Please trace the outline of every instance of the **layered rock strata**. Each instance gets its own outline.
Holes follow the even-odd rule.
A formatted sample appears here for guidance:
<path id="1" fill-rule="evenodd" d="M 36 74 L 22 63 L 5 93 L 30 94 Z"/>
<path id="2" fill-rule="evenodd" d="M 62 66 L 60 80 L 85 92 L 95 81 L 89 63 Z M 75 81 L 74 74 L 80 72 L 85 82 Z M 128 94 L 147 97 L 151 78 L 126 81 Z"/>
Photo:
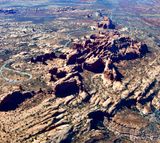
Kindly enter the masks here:
<path id="1" fill-rule="evenodd" d="M 1 134 L 0 139 L 2 142 L 25 143 L 44 143 L 48 142 L 57 143 L 82 142 L 86 143 L 91 142 L 99 142 L 103 141 L 110 142 L 116 142 L 120 141 L 131 142 L 142 142 L 157 143 L 160 141 L 159 137 L 160 127 L 158 123 L 158 119 L 156 113 L 159 109 L 160 66 L 155 62 L 150 63 L 150 65 L 145 65 L 141 71 L 131 69 L 129 72 L 130 75 L 122 74 L 119 69 L 121 62 L 129 62 L 142 57 L 148 52 L 147 46 L 142 43 L 125 36 L 120 35 L 117 31 L 114 30 L 109 32 L 108 31 L 96 33 L 83 41 L 75 42 L 73 47 L 71 47 L 68 51 L 63 52 L 61 56 L 50 57 L 51 53 L 41 55 L 41 58 L 37 57 L 30 60 L 34 64 L 41 64 L 48 69 L 48 62 L 51 61 L 55 64 L 47 71 L 51 78 L 45 83 L 52 88 L 52 92 L 43 91 L 35 92 L 31 97 L 21 92 L 16 97 L 14 93 L 8 95 L 0 101 L 0 117 L 1 121 L 0 124 Z M 6 111 L 4 107 L 19 96 L 23 97 L 16 107 Z M 157 120 L 153 124 L 152 119 Z M 33 105 L 34 101 L 38 104 Z M 61 59 L 61 63 L 57 60 Z M 128 70 L 126 65 L 125 70 Z"/>

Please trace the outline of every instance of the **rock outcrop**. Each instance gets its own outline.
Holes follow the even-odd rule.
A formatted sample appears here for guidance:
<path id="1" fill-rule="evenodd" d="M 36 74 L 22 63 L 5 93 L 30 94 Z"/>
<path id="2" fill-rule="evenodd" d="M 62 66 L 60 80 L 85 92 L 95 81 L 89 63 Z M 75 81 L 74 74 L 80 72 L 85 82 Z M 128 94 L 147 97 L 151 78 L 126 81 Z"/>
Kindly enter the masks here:
<path id="1" fill-rule="evenodd" d="M 46 63 L 47 60 L 51 60 L 61 59 L 65 61 L 65 66 L 60 68 L 54 67 L 49 70 L 50 76 L 50 82 L 54 83 L 53 90 L 55 90 L 55 95 L 58 97 L 67 97 L 65 96 L 76 94 L 83 91 L 83 75 L 79 75 L 85 73 L 83 72 L 88 71 L 94 74 L 102 74 L 102 79 L 105 83 L 109 81 L 122 81 L 123 76 L 115 65 L 115 62 L 117 66 L 119 62 L 124 61 L 140 58 L 145 55 L 148 51 L 147 47 L 145 44 L 136 41 L 128 37 L 123 36 L 118 33 L 120 32 L 113 30 L 115 31 L 106 31 L 90 35 L 90 36 L 82 41 L 78 41 L 74 42 L 70 50 L 63 53 L 57 55 L 57 54 L 53 52 L 42 55 L 36 57 L 31 59 L 31 62 L 35 63 L 39 62 Z M 109 19 L 105 17 L 102 23 L 106 25 L 108 21 L 109 27 L 112 24 Z M 74 79 L 76 73 L 79 77 L 78 84 Z"/>
<path id="2" fill-rule="evenodd" d="M 62 59 L 66 59 L 66 55 L 62 54 L 64 53 L 60 54 L 56 54 L 55 52 L 50 52 L 52 53 L 46 53 L 41 55 L 35 56 L 37 57 L 32 57 L 31 59 L 31 63 L 36 63 L 40 62 L 41 63 L 46 64 L 46 61 L 51 60 L 58 58 Z"/>
<path id="3" fill-rule="evenodd" d="M 103 75 L 104 79 L 105 82 L 105 78 L 107 81 L 108 79 L 112 81 L 121 81 L 121 80 L 123 76 L 122 77 L 121 72 L 120 74 L 118 70 L 115 66 L 115 64 L 114 66 L 112 62 L 110 59 L 106 61 L 106 63 Z"/>
<path id="4" fill-rule="evenodd" d="M 91 58 L 85 61 L 83 67 L 84 69 L 90 71 L 94 73 L 102 73 L 104 71 L 105 65 L 102 59 L 100 58 L 96 58 L 98 57 L 94 58 Z"/>
<path id="5" fill-rule="evenodd" d="M 32 97 L 22 98 L 25 93 L 18 93 L 18 97 L 13 93 L 2 100 L 0 104 L 0 120 L 1 118 L 0 126 L 1 132 L 0 141 L 5 142 L 27 143 L 34 142 L 40 143 L 51 142 L 55 143 L 72 142 L 99 142 L 103 141 L 110 142 L 117 142 L 121 141 L 128 142 L 149 142 L 159 143 L 159 134 L 160 128 L 157 122 L 153 123 L 151 117 L 155 120 L 159 120 L 155 111 L 159 112 L 159 100 L 160 68 L 159 64 L 152 65 L 143 65 L 143 68 L 139 71 L 136 69 L 128 69 L 127 64 L 135 59 L 143 57 L 147 52 L 148 50 L 146 45 L 142 43 L 125 36 L 120 35 L 118 31 L 114 30 L 112 31 L 106 31 L 93 34 L 81 41 L 75 42 L 72 47 L 59 55 L 53 56 L 56 54 L 50 53 L 32 59 L 32 62 L 39 65 L 38 66 L 43 67 L 45 71 L 45 75 L 39 75 L 43 77 L 48 76 L 45 80 L 46 91 L 50 90 L 53 92 L 44 92 L 41 90 Z M 22 99 L 11 109 L 4 110 L 8 105 L 14 103 L 10 101 L 18 101 L 17 98 Z M 123 68 L 126 72 L 120 73 L 120 67 L 124 64 Z M 26 109 L 22 102 L 25 103 L 31 102 Z M 135 62 L 131 62 L 133 66 Z M 41 62 L 46 64 L 39 64 Z"/>
<path id="6" fill-rule="evenodd" d="M 22 93 L 18 91 L 14 92 L 13 93 L 8 95 L 3 99 L 0 101 L 0 111 L 9 111 L 14 110 L 19 107 L 19 105 L 25 101 L 26 100 L 33 97 L 34 95 L 34 91 L 33 93 L 31 92 Z"/>
<path id="7" fill-rule="evenodd" d="M 70 81 L 66 81 L 56 85 L 55 90 L 55 95 L 58 97 L 65 97 L 71 95 L 78 94 L 79 92 L 79 87 L 76 80 L 68 80 Z"/>
<path id="8" fill-rule="evenodd" d="M 97 27 L 99 28 L 108 29 L 114 29 L 115 27 L 116 26 L 112 23 L 111 19 L 106 16 L 104 16 L 103 20 L 101 22 L 97 23 Z"/>

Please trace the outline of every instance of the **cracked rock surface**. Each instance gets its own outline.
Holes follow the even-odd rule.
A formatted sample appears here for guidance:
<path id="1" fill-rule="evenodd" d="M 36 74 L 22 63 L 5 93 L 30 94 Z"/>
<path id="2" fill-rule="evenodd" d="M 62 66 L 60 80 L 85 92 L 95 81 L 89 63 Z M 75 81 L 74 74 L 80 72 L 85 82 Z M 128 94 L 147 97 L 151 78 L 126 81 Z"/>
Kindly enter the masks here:
<path id="1" fill-rule="evenodd" d="M 148 49 L 147 45 L 143 43 L 122 35 L 116 30 L 110 31 L 101 31 L 96 33 L 88 38 L 74 42 L 72 47 L 59 55 L 53 52 L 31 58 L 31 63 L 35 65 L 39 65 L 46 70 L 46 83 L 51 89 L 51 91 L 43 90 L 33 91 L 27 92 L 19 89 L 15 92 L 4 96 L 0 99 L 0 141 L 6 143 L 71 143 L 83 143 L 104 142 L 108 143 L 113 142 L 136 142 L 159 143 L 160 141 L 159 135 L 160 131 L 159 119 L 158 115 L 160 108 L 160 93 L 159 89 L 160 83 L 160 66 L 157 60 L 153 61 L 147 61 L 149 64 L 145 64 L 147 57 Z M 127 66 L 127 63 L 138 68 L 133 69 Z M 13 100 L 17 100 L 17 103 L 12 104 Z M 108 19 L 104 18 L 106 22 Z M 11 106 L 7 107 L 9 103 Z"/>

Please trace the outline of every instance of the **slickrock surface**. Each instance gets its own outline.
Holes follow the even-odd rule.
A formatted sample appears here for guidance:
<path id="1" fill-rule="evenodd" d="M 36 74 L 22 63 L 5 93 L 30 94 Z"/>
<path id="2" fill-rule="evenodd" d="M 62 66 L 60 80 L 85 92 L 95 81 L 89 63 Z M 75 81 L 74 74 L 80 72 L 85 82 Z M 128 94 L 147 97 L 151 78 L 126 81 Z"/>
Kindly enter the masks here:
<path id="1" fill-rule="evenodd" d="M 73 142 L 77 143 L 110 142 L 139 142 L 156 143 L 160 142 L 159 133 L 160 135 L 160 125 L 156 122 L 152 123 L 151 117 L 158 121 L 155 114 L 149 114 L 159 110 L 160 103 L 159 98 L 160 94 L 159 90 L 160 82 L 160 66 L 156 60 L 147 64 L 142 65 L 142 69 L 131 69 L 125 65 L 129 64 L 136 67 L 135 62 L 145 62 L 143 58 L 148 51 L 147 45 L 120 34 L 116 29 L 111 31 L 103 31 L 96 33 L 81 41 L 74 42 L 72 47 L 59 54 L 52 52 L 32 58 L 30 64 L 40 69 L 39 74 L 43 71 L 45 71 L 45 75 L 40 75 L 45 78 L 45 86 L 49 86 L 51 90 L 42 90 L 26 93 L 21 88 L 15 88 L 16 92 L 6 95 L 0 100 L 0 142 L 9 143 L 66 143 Z M 21 100 L 7 110 L 6 105 L 12 104 L 12 100 L 17 99 Z M 122 72 L 124 68 L 126 72 Z M 105 17 L 105 22 L 108 21 Z"/>

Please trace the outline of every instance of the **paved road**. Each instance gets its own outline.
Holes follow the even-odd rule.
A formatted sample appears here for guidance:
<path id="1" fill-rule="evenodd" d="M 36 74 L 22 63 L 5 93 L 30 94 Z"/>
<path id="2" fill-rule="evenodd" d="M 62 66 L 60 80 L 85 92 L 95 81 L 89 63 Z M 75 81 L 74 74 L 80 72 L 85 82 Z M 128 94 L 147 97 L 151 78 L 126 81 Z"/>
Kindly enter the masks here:
<path id="1" fill-rule="evenodd" d="M 31 80 L 32 79 L 32 75 L 30 73 L 24 72 L 14 69 L 12 69 L 6 66 L 10 64 L 10 63 L 14 63 L 17 61 L 13 61 L 9 60 L 7 61 L 6 61 L 0 69 L 0 75 L 6 82 L 13 83 L 20 83 Z M 8 78 L 3 75 L 3 71 L 6 70 L 19 74 L 23 76 L 27 76 L 29 78 L 24 81 L 14 80 Z M 86 32 L 86 30 L 80 30 L 80 28 L 76 29 L 76 30 L 71 32 L 67 34 L 67 38 L 69 39 L 62 48 L 64 48 L 68 46 L 71 42 L 71 35 L 77 32 L 84 32 L 82 31 Z"/>
<path id="2" fill-rule="evenodd" d="M 9 60 L 7 61 L 6 61 L 0 69 L 0 76 L 6 81 L 10 83 L 19 83 L 23 82 L 25 81 L 14 80 L 8 78 L 3 75 L 3 71 L 6 70 L 16 73 L 17 73 L 23 76 L 27 76 L 29 78 L 25 80 L 26 81 L 28 81 L 32 79 L 32 75 L 26 72 L 19 71 L 15 69 L 12 69 L 8 67 L 6 67 L 7 65 L 13 62 L 14 61 Z"/>

